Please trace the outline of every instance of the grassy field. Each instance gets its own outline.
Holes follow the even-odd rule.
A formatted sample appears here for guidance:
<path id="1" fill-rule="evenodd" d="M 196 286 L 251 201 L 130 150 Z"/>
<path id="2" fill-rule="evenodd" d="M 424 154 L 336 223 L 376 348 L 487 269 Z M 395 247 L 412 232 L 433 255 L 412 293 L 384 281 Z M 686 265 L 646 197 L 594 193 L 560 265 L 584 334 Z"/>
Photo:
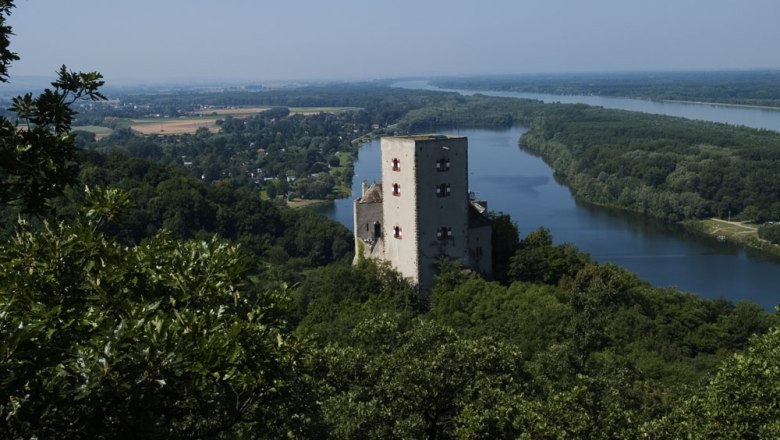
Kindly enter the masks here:
<path id="1" fill-rule="evenodd" d="M 746 222 L 732 222 L 716 218 L 713 218 L 702 221 L 711 235 L 719 236 L 723 236 L 727 238 L 731 238 L 737 241 L 746 239 L 749 237 L 753 237 L 758 238 L 756 225 L 752 225 Z"/>
<path id="2" fill-rule="evenodd" d="M 287 206 L 293 208 L 302 208 L 314 205 L 330 202 L 330 200 L 316 199 L 291 199 L 287 201 Z"/>
<path id="3" fill-rule="evenodd" d="M 780 255 L 780 247 L 758 237 L 758 225 L 745 222 L 733 222 L 716 218 L 710 218 L 712 219 L 698 220 L 687 223 L 693 229 L 702 232 L 719 240 L 737 243 L 775 255 Z"/>
<path id="4" fill-rule="evenodd" d="M 346 152 L 338 152 L 337 156 L 339 159 L 339 166 L 330 168 L 330 174 L 334 177 L 337 182 L 336 186 L 334 188 L 334 195 L 338 198 L 351 196 L 351 187 L 347 184 L 343 182 L 343 173 L 346 166 L 352 164 L 353 160 L 353 154 Z"/>

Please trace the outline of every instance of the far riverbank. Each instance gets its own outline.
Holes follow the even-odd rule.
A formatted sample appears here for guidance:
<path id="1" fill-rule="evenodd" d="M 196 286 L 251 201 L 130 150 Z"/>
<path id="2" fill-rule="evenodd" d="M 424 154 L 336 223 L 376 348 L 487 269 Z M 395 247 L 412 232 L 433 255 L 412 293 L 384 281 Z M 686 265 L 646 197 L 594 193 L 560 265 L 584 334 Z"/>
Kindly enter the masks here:
<path id="1" fill-rule="evenodd" d="M 699 101 L 675 100 L 671 100 L 666 99 L 658 101 L 660 102 L 675 103 L 684 104 L 702 105 L 707 106 L 718 106 L 739 108 L 754 109 L 759 109 L 775 111 L 780 111 L 780 107 L 774 106 L 767 106 L 755 105 L 743 104 L 723 103 L 719 102 Z"/>
<path id="2" fill-rule="evenodd" d="M 689 220 L 682 222 L 682 225 L 693 232 L 703 234 L 718 240 L 723 240 L 738 244 L 766 254 L 772 257 L 780 257 L 780 246 L 763 239 L 758 236 L 758 229 L 759 225 L 752 224 L 747 222 L 733 222 L 722 219 L 714 218 L 709 219 L 695 220 Z"/>

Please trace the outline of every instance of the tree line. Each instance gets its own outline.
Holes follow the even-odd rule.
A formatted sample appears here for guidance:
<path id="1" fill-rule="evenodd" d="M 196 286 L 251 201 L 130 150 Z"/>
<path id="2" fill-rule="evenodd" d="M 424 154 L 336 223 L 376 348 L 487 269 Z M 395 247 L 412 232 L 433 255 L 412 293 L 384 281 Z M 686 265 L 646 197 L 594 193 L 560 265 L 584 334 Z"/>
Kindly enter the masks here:
<path id="1" fill-rule="evenodd" d="M 522 147 L 544 159 L 579 198 L 593 203 L 617 207 L 670 221 L 718 216 L 760 222 L 780 218 L 780 177 L 778 173 L 780 134 L 770 131 L 655 115 L 649 115 L 577 105 L 553 105 L 545 115 L 537 119 L 519 142 Z"/>

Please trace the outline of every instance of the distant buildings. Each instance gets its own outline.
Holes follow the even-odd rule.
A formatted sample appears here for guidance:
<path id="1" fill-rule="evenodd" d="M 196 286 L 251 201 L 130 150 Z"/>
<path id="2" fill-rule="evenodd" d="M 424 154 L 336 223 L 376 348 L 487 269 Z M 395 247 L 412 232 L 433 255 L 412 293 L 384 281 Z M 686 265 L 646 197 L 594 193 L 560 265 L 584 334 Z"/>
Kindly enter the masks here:
<path id="1" fill-rule="evenodd" d="M 492 262 L 491 223 L 486 214 L 486 202 L 470 200 L 468 188 L 468 142 L 467 137 L 435 135 L 416 135 L 412 136 L 386 137 L 381 140 L 382 182 L 369 185 L 364 181 L 362 195 L 354 201 L 354 227 L 356 246 L 356 258 L 375 258 L 388 261 L 402 274 L 417 284 L 423 292 L 433 287 L 437 260 L 441 257 L 457 259 L 465 266 L 488 276 L 492 275 Z"/>

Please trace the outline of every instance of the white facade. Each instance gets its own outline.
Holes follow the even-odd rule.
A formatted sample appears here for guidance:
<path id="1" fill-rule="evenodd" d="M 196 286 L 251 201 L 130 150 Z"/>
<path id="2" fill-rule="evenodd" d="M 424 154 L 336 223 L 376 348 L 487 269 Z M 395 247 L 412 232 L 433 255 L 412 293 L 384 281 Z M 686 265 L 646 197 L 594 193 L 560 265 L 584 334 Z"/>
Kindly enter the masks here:
<path id="1" fill-rule="evenodd" d="M 413 281 L 424 291 L 433 286 L 437 260 L 443 256 L 460 260 L 464 266 L 473 268 L 487 275 L 491 275 L 491 261 L 490 224 L 481 209 L 469 200 L 468 175 L 468 142 L 466 137 L 434 135 L 415 135 L 417 136 L 386 137 L 381 139 L 382 173 L 382 185 L 364 186 L 364 195 L 355 201 L 355 222 L 356 256 L 379 258 L 389 261 L 399 272 Z M 381 237 L 377 233 L 376 224 L 381 225 Z"/>

